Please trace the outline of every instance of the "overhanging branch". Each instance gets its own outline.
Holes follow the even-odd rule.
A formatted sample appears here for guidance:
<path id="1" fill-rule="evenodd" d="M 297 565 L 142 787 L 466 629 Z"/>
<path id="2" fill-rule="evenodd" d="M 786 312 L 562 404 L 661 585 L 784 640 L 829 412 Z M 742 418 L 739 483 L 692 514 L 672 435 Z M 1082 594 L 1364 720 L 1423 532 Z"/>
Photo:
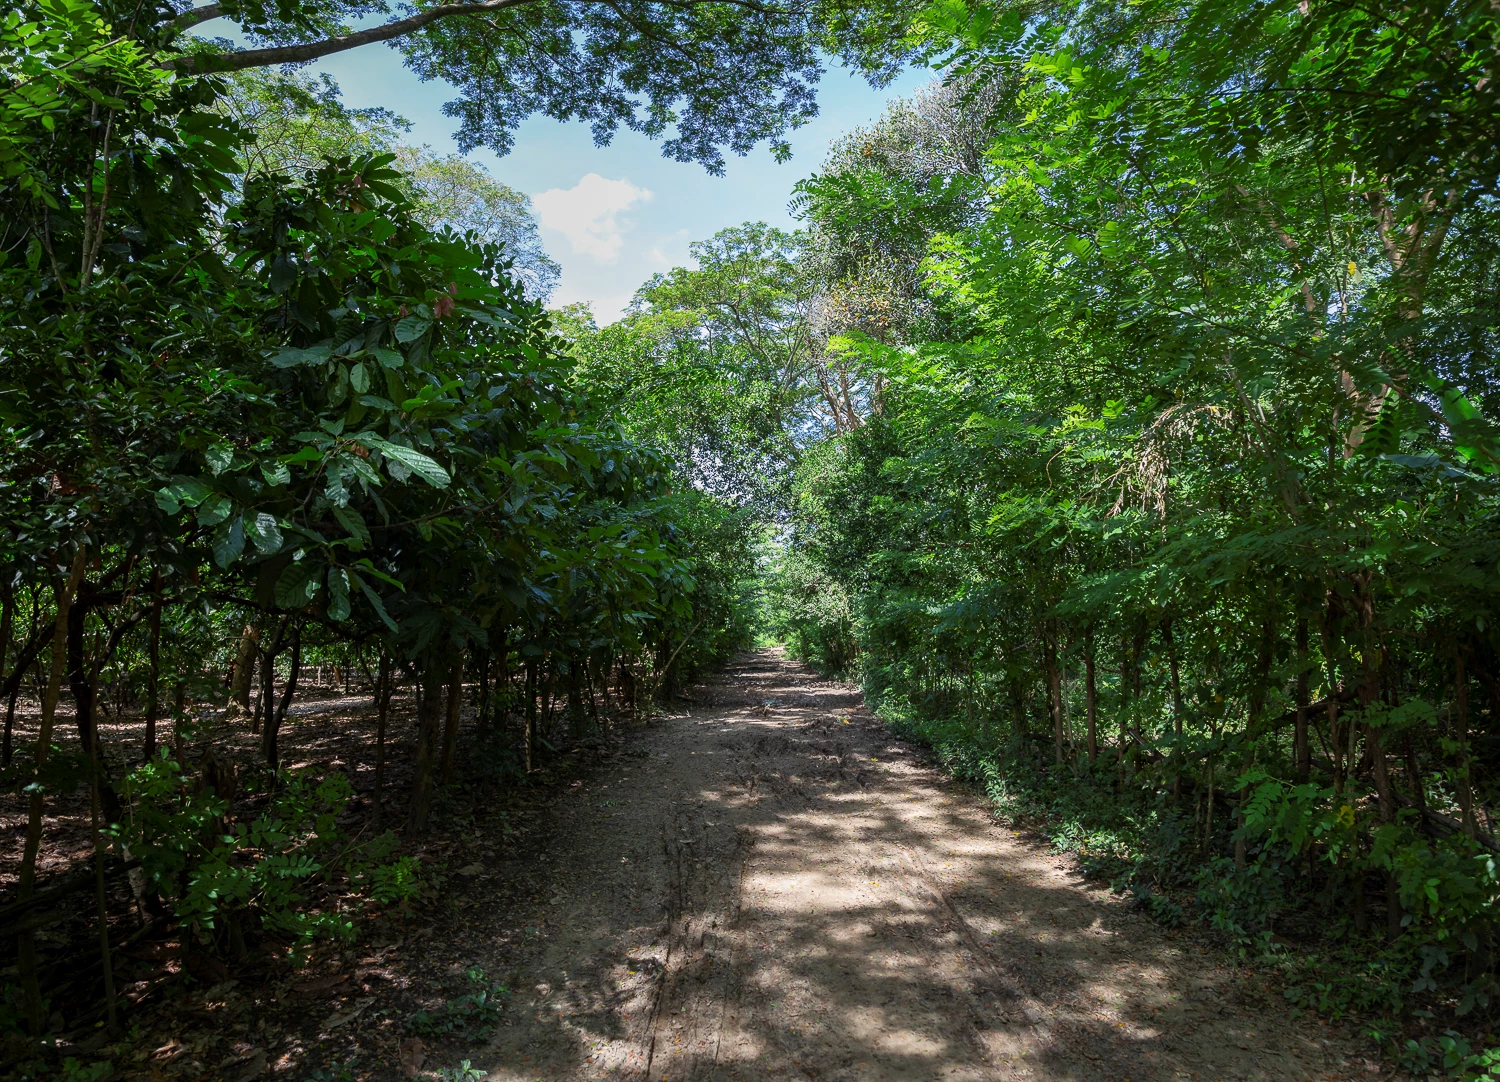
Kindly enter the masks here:
<path id="1" fill-rule="evenodd" d="M 172 23 L 178 31 L 184 31 L 202 23 L 220 17 L 223 13 L 221 3 L 211 3 L 182 12 Z"/>
<path id="2" fill-rule="evenodd" d="M 231 72 L 253 68 L 304 63 L 369 44 L 391 40 L 412 33 L 437 20 L 455 16 L 483 15 L 544 2 L 540 0 L 481 0 L 472 2 L 442 4 L 408 17 L 378 26 L 309 43 L 223 53 L 198 53 L 177 57 L 163 63 L 162 67 L 193 73 Z M 805 13 L 801 8 L 782 8 L 750 0 L 714 0 L 718 3 L 773 17 L 786 17 Z M 178 17 L 177 27 L 185 29 L 223 15 L 221 4 L 213 3 L 189 10 Z M 702 0 L 679 0 L 666 6 L 682 9 L 708 5 Z"/>
<path id="3" fill-rule="evenodd" d="M 537 3 L 542 0 L 481 0 L 476 3 L 455 3 L 440 5 L 404 19 L 310 43 L 224 53 L 199 53 L 182 56 L 166 62 L 162 66 L 195 73 L 228 72 L 276 65 L 303 63 L 369 44 L 405 36 L 437 20 L 456 15 L 480 15 Z M 219 16 L 218 4 L 190 10 L 183 18 L 202 12 L 214 11 L 184 25 L 188 26 Z"/>

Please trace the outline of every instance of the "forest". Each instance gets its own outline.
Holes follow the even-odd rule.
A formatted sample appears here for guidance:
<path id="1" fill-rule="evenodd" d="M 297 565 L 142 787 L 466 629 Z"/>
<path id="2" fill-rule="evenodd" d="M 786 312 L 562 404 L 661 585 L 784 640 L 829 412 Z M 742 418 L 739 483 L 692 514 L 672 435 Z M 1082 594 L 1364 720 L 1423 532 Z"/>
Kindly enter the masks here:
<path id="1" fill-rule="evenodd" d="M 1326 0 L 1069 2 L 821 0 L 798 8 L 727 2 L 213 3 L 24 0 L 0 14 L 0 812 L 0 1058 L 17 1079 L 153 1077 L 131 1044 L 131 1021 L 190 987 L 280 969 L 443 903 L 427 847 L 556 782 L 568 757 L 604 755 L 741 649 L 774 642 L 827 675 L 860 684 L 873 714 L 1164 928 L 1198 927 L 1240 965 L 1271 976 L 1292 1010 L 1353 1025 L 1394 1071 L 1500 1078 L 1500 830 L 1500 380 L 1500 9 L 1478 0 L 1365 7 Z M 464 157 L 435 155 L 394 111 L 352 108 L 307 62 L 381 41 L 452 86 L 459 147 L 505 150 L 532 114 L 659 138 L 664 155 L 721 173 L 727 152 L 788 154 L 787 135 L 814 118 L 819 75 L 841 63 L 882 87 L 912 63 L 932 69 L 928 87 L 836 141 L 793 192 L 794 232 L 750 221 L 693 244 L 691 264 L 653 276 L 606 326 L 584 305 L 548 307 L 560 269 L 543 248 L 528 200 Z"/>

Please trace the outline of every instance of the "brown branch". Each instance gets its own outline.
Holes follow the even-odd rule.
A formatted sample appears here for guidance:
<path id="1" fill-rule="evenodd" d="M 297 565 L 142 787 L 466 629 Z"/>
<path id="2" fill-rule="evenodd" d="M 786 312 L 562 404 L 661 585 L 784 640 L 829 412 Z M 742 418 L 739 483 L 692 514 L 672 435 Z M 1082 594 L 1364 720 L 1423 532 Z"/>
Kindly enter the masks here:
<path id="1" fill-rule="evenodd" d="M 435 21 L 453 16 L 483 15 L 540 3 L 544 0 L 480 0 L 472 2 L 442 4 L 411 16 L 375 27 L 308 43 L 225 53 L 192 53 L 163 62 L 162 67 L 197 73 L 230 72 L 260 67 L 307 62 L 372 43 L 387 41 L 407 35 Z M 782 17 L 800 14 L 803 9 L 768 6 L 753 0 L 717 0 L 758 14 Z M 222 15 L 218 4 L 209 4 L 184 13 L 178 20 L 193 19 L 178 24 L 181 29 Z M 704 5 L 705 0 L 684 0 L 664 6 L 687 10 Z M 603 0 L 582 0 L 586 2 L 607 2 Z"/>
<path id="2" fill-rule="evenodd" d="M 162 66 L 184 71 L 201 73 L 238 71 L 258 67 L 307 62 L 372 43 L 386 41 L 407 35 L 437 20 L 456 15 L 480 15 L 538 3 L 542 0 L 482 0 L 476 3 L 453 3 L 440 5 L 406 18 L 363 30 L 308 43 L 226 53 L 197 53 L 178 57 L 165 62 Z"/>
<path id="3" fill-rule="evenodd" d="M 219 17 L 223 14 L 222 6 L 218 3 L 211 3 L 182 12 L 173 22 L 173 27 L 180 32 L 191 28 L 204 22 L 210 21 Z"/>

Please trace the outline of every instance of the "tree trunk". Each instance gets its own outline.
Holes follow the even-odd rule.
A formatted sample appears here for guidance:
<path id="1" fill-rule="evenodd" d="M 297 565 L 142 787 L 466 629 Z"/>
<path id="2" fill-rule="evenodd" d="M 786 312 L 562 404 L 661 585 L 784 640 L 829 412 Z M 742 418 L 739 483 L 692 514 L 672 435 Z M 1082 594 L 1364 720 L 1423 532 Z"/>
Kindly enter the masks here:
<path id="1" fill-rule="evenodd" d="M 1044 637 L 1044 659 L 1045 675 L 1048 686 L 1050 710 L 1053 726 L 1055 761 L 1059 766 L 1064 760 L 1064 722 L 1061 693 L 1061 674 L 1055 644 L 1050 635 Z"/>
<path id="2" fill-rule="evenodd" d="M 1403 756 L 1409 783 L 1420 817 L 1420 827 L 1431 836 L 1433 829 L 1427 815 L 1427 804 L 1425 792 L 1425 785 L 1415 747 L 1409 730 L 1403 736 Z"/>
<path id="3" fill-rule="evenodd" d="M 546 659 L 545 674 L 539 674 L 541 682 L 541 704 L 540 708 L 541 730 L 545 737 L 553 737 L 552 719 L 555 702 L 556 680 L 556 670 L 555 659 L 550 656 Z"/>
<path id="4" fill-rule="evenodd" d="M 618 660 L 619 686 L 622 709 L 628 711 L 628 715 L 633 721 L 638 711 L 636 678 L 623 654 Z"/>
<path id="5" fill-rule="evenodd" d="M 296 691 L 301 667 L 301 627 L 298 623 L 292 629 L 291 661 L 288 680 L 282 694 L 280 702 L 267 719 L 263 732 L 263 753 L 267 766 L 274 770 L 279 767 L 279 749 L 278 745 L 279 731 Z M 267 701 L 269 707 L 272 697 L 268 694 Z"/>
<path id="6" fill-rule="evenodd" d="M 105 864 L 106 845 L 100 822 L 101 789 L 103 780 L 99 759 L 97 741 L 90 759 L 90 780 L 91 825 L 94 845 L 96 911 L 106 1005 L 107 1031 L 111 1033 L 117 1032 L 117 1007 L 108 921 Z M 95 693 L 91 699 L 97 702 L 97 673 L 91 689 Z"/>
<path id="7" fill-rule="evenodd" d="M 4 581 L 0 581 L 0 677 L 5 675 L 13 629 L 15 602 L 13 586 L 8 578 Z M 6 766 L 10 758 L 7 753 Z"/>
<path id="8" fill-rule="evenodd" d="M 441 779 L 444 785 L 450 781 L 462 706 L 462 685 L 463 665 L 461 650 L 452 664 L 448 682 L 445 727 L 444 725 L 441 764 Z"/>
<path id="9" fill-rule="evenodd" d="M 1250 690 L 1248 706 L 1250 728 L 1252 732 L 1261 720 L 1266 702 L 1270 672 L 1274 659 L 1275 640 L 1273 618 L 1268 614 L 1263 621 L 1261 640 L 1256 669 L 1256 680 Z M 1244 868 L 1247 862 L 1246 817 L 1245 810 L 1250 794 L 1249 788 L 1242 788 L 1238 795 L 1237 820 L 1237 831 L 1235 836 L 1234 859 L 1237 868 Z M 1252 743 L 1244 764 L 1247 771 L 1253 762 L 1255 748 Z"/>
<path id="10" fill-rule="evenodd" d="M 1367 724 L 1366 729 L 1366 741 L 1372 757 L 1372 775 L 1377 794 L 1380 816 L 1383 824 L 1392 824 L 1396 821 L 1397 807 L 1389 772 L 1387 755 L 1380 732 Z M 1401 933 L 1401 911 L 1398 888 L 1394 875 L 1386 872 L 1386 895 L 1387 939 L 1389 943 L 1394 943 Z"/>
<path id="11" fill-rule="evenodd" d="M 156 755 L 157 727 L 159 716 L 159 683 L 160 633 L 162 602 L 161 595 L 161 577 L 159 572 L 153 572 L 153 591 L 156 596 L 153 601 L 148 628 L 148 679 L 145 728 L 142 758 L 144 762 L 150 762 Z"/>
<path id="12" fill-rule="evenodd" d="M 1473 803 L 1469 749 L 1468 682 L 1463 649 L 1456 641 L 1453 648 L 1455 671 L 1455 683 L 1454 706 L 1462 764 L 1458 779 L 1458 792 L 1464 833 L 1472 840 L 1476 834 L 1476 824 Z"/>
<path id="13" fill-rule="evenodd" d="M 377 724 L 377 740 L 374 787 L 375 815 L 376 826 L 384 824 L 384 782 L 386 734 L 392 687 L 392 668 L 388 652 L 382 646 L 379 662 L 379 670 L 375 691 L 378 715 Z"/>
<path id="14" fill-rule="evenodd" d="M 86 758 L 92 754 L 95 738 L 93 727 L 94 717 L 93 691 L 89 680 L 84 648 L 85 628 L 89 607 L 87 601 L 90 593 L 88 582 L 79 583 L 78 600 L 69 608 L 67 634 L 67 675 L 75 706 L 75 725 L 79 735 L 81 752 Z"/>
<path id="15" fill-rule="evenodd" d="M 1085 672 L 1086 718 L 1087 732 L 1086 736 L 1088 761 L 1092 768 L 1097 762 L 1097 743 L 1096 722 L 1097 714 L 1096 661 L 1094 651 L 1094 634 L 1092 626 L 1086 631 L 1085 642 Z"/>
<path id="16" fill-rule="evenodd" d="M 179 764 L 183 761 L 185 753 L 182 721 L 185 715 L 186 682 L 180 679 L 175 687 L 173 717 L 173 757 Z"/>
<path id="17" fill-rule="evenodd" d="M 290 617 L 282 617 L 277 624 L 275 632 L 270 638 L 269 643 L 258 649 L 261 689 L 259 706 L 252 714 L 251 734 L 261 734 L 270 722 L 274 711 L 275 675 L 275 661 L 282 648 L 289 625 Z M 260 640 L 258 636 L 256 642 L 260 647 Z"/>
<path id="18" fill-rule="evenodd" d="M 1299 669 L 1296 682 L 1296 717 L 1294 725 L 1294 764 L 1296 781 L 1306 783 L 1309 779 L 1311 768 L 1311 752 L 1308 727 L 1309 681 L 1308 662 L 1309 658 L 1308 623 L 1305 617 L 1298 619 L 1296 627 L 1296 648 L 1299 660 Z"/>
<path id="19" fill-rule="evenodd" d="M 251 696 L 254 683 L 254 672 L 260 637 L 259 631 L 252 622 L 247 622 L 241 634 L 231 680 L 231 704 L 238 704 L 244 712 L 249 713 L 251 709 Z"/>
<path id="20" fill-rule="evenodd" d="M 534 658 L 526 662 L 524 685 L 524 692 L 526 703 L 524 738 L 524 757 L 525 771 L 529 774 L 533 768 L 533 755 L 537 724 L 536 688 L 537 682 L 537 663 Z"/>
<path id="21" fill-rule="evenodd" d="M 75 554 L 68 580 L 56 588 L 56 615 L 48 680 L 42 699 L 38 736 L 34 752 L 36 773 L 40 775 L 45 766 L 51 744 L 55 713 L 68 656 L 72 603 L 86 567 L 86 550 L 81 544 Z M 18 900 L 25 901 L 32 897 L 35 887 L 37 859 L 42 838 L 45 807 L 45 794 L 43 786 L 33 786 L 29 795 L 27 828 L 18 878 Z M 31 1033 L 38 1038 L 43 1034 L 45 1021 L 36 967 L 34 932 L 28 929 L 18 935 L 18 974 L 22 988 L 23 1004 Z"/>
<path id="22" fill-rule="evenodd" d="M 8 697 L 3 737 L 3 749 L 0 749 L 0 766 L 8 768 L 11 764 L 13 756 L 13 740 L 15 711 L 20 690 L 19 682 Z"/>
<path id="23" fill-rule="evenodd" d="M 1342 794 L 1344 783 L 1344 765 L 1342 753 L 1341 728 L 1339 717 L 1338 683 L 1333 644 L 1332 592 L 1328 591 L 1322 630 L 1324 658 L 1329 690 L 1326 701 L 1326 714 L 1332 758 L 1333 789 L 1336 798 Z"/>
<path id="24" fill-rule="evenodd" d="M 487 648 L 478 653 L 477 675 L 479 683 L 478 694 L 476 743 L 481 747 L 486 745 L 490 722 L 489 713 L 491 706 L 491 680 L 493 665 L 493 652 Z"/>
<path id="25" fill-rule="evenodd" d="M 580 660 L 572 656 L 568 661 L 567 685 L 566 690 L 569 731 L 570 739 L 576 741 L 583 726 L 584 713 L 583 709 L 581 677 L 582 673 Z"/>
<path id="26" fill-rule="evenodd" d="M 1174 742 L 1171 754 L 1174 765 L 1171 787 L 1171 792 L 1174 799 L 1181 799 L 1181 750 L 1180 745 L 1183 729 L 1183 704 L 1181 690 L 1179 661 L 1176 649 L 1171 618 L 1162 624 L 1162 632 L 1168 655 L 1173 708 L 1173 730 Z"/>
<path id="27" fill-rule="evenodd" d="M 418 742 L 416 754 L 413 789 L 408 818 L 409 829 L 414 832 L 426 831 L 430 821 L 434 781 L 434 766 L 439 753 L 443 713 L 443 670 L 433 652 L 422 659 L 419 677 L 422 691 L 418 714 Z"/>
<path id="28" fill-rule="evenodd" d="M 596 695 L 594 667 L 590 664 L 589 659 L 585 658 L 582 663 L 584 684 L 588 692 L 588 711 L 596 732 L 601 736 L 604 734 Z"/>

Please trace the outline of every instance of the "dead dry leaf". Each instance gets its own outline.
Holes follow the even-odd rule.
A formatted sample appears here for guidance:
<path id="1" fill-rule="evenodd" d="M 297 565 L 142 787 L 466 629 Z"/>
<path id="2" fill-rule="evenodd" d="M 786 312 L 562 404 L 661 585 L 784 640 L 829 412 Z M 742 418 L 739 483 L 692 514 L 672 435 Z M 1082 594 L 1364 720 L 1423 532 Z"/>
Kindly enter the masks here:
<path id="1" fill-rule="evenodd" d="M 357 1001 L 350 1010 L 332 1015 L 325 1021 L 322 1028 L 326 1031 L 340 1027 L 352 1021 L 365 1011 L 374 1001 L 374 997 L 367 997 Z"/>
<path id="2" fill-rule="evenodd" d="M 248 1082 L 259 1077 L 265 1072 L 268 1061 L 267 1052 L 263 1049 L 257 1049 L 239 1064 L 230 1076 L 234 1082 Z"/>
<path id="3" fill-rule="evenodd" d="M 413 1037 L 401 1042 L 398 1048 L 398 1059 L 403 1072 L 407 1078 L 412 1079 L 416 1078 L 422 1067 L 425 1057 L 424 1043 L 418 1038 Z"/>
<path id="4" fill-rule="evenodd" d="M 303 997 L 311 997 L 326 993 L 348 979 L 350 975 L 347 971 L 330 975 L 310 981 L 302 982 L 292 986 L 291 993 L 296 996 Z"/>

